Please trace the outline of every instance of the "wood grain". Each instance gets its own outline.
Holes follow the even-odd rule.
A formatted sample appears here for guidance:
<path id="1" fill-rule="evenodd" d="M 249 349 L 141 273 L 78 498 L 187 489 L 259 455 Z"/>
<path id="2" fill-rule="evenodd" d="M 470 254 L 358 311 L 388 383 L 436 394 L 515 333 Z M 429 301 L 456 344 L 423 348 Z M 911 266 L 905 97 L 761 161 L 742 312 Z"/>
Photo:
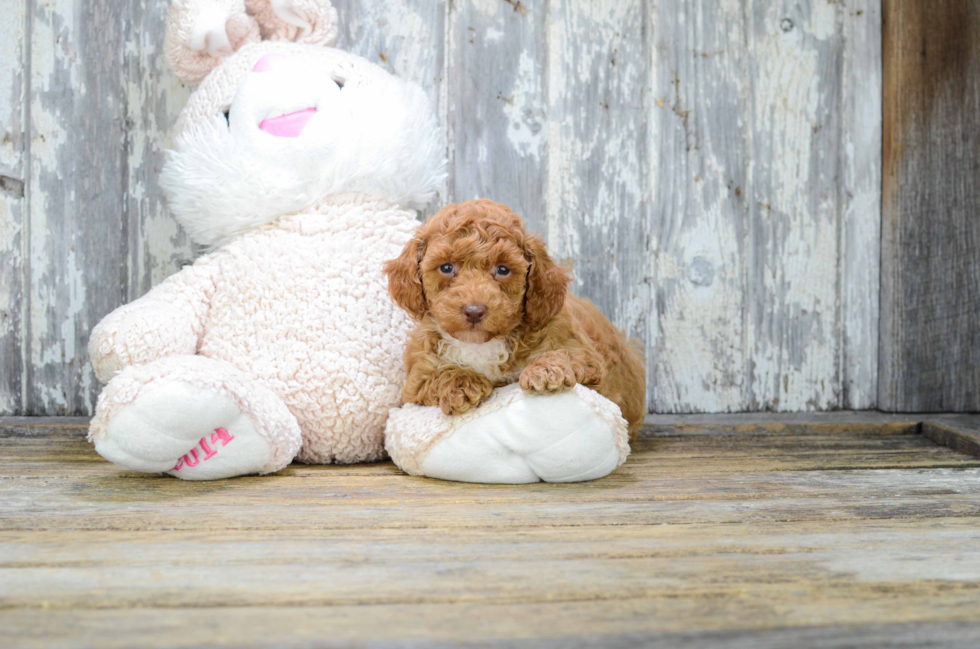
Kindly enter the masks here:
<path id="1" fill-rule="evenodd" d="M 876 407 L 878 394 L 878 358 L 882 160 L 881 97 L 882 79 L 881 0 L 851 0 L 842 7 L 844 49 L 840 96 L 842 140 L 838 153 L 841 157 L 840 192 L 840 291 L 841 313 L 840 406 L 846 409 L 866 409 Z"/>
<path id="2" fill-rule="evenodd" d="M 738 203 L 746 186 L 748 159 L 745 114 L 747 98 L 745 44 L 748 40 L 741 2 L 675 1 L 651 5 L 653 101 L 650 117 L 652 148 L 652 204 L 650 253 L 653 301 L 648 346 L 649 390 L 654 412 L 721 412 L 746 409 L 750 406 L 749 361 L 743 318 L 747 288 L 744 273 L 745 217 Z"/>
<path id="3" fill-rule="evenodd" d="M 25 190 L 28 168 L 26 161 L 27 141 L 26 115 L 27 77 L 25 64 L 28 56 L 29 44 L 26 37 L 27 0 L 11 0 L 3 6 L 5 19 L 0 24 L 0 269 L 0 350 L 0 413 L 24 413 L 23 376 L 24 372 L 25 332 L 24 285 L 28 265 L 25 260 L 27 196 Z"/>
<path id="4" fill-rule="evenodd" d="M 879 83 L 875 4 L 707 2 L 660 3 L 654 11 L 654 203 L 654 323 L 651 329 L 651 395 L 656 411 L 823 410 L 851 403 L 863 408 L 873 405 L 873 355 L 876 294 L 873 283 L 877 276 L 876 209 L 878 117 L 875 112 Z M 850 179 L 844 192 L 838 190 L 842 176 Z"/>
<path id="5" fill-rule="evenodd" d="M 980 411 L 980 326 L 980 218 L 980 191 L 977 187 L 980 151 L 980 9 L 975 2 L 884 0 L 884 159 L 879 407 L 893 411 Z"/>
<path id="6" fill-rule="evenodd" d="M 842 212 L 837 189 L 842 133 L 837 96 L 840 91 L 843 41 L 838 25 L 843 6 L 836 3 L 770 2 L 752 6 L 747 27 L 750 37 L 747 63 L 754 90 L 745 119 L 751 134 L 748 149 L 752 161 L 740 201 L 736 186 L 735 197 L 748 217 L 746 270 L 748 292 L 744 327 L 751 348 L 750 410 L 823 410 L 840 401 L 840 379 L 838 373 L 840 312 L 838 298 L 840 255 L 838 236 Z"/>
<path id="7" fill-rule="evenodd" d="M 451 201 L 456 202 L 479 198 L 489 198 L 505 204 L 523 217 L 531 230 L 539 234 L 546 234 L 546 183 L 548 126 L 545 84 L 547 76 L 547 1 L 527 0 L 519 3 L 502 0 L 482 0 L 474 2 L 451 2 L 447 42 L 449 66 L 448 120 L 450 125 L 449 194 Z"/>
<path id="8" fill-rule="evenodd" d="M 647 353 L 649 406 L 659 412 L 793 411 L 875 407 L 878 398 L 879 328 L 878 306 L 881 116 L 880 0 L 814 3 L 683 0 L 550 0 L 481 0 L 470 2 L 407 0 L 338 0 L 341 46 L 423 84 L 438 109 L 451 172 L 439 201 L 489 197 L 509 204 L 546 238 L 555 256 L 576 269 L 576 291 L 597 302 L 616 324 L 644 343 Z M 3 26 L 0 125 L 12 136 L 1 145 L 0 262 L 13 270 L 0 278 L 0 414 L 90 414 L 99 389 L 84 355 L 89 330 L 104 313 L 137 297 L 193 258 L 196 252 L 169 213 L 157 182 L 172 124 L 189 92 L 167 68 L 161 53 L 165 3 L 146 0 L 14 0 L 9 14 L 24 16 Z M 958 333 L 951 348 L 969 351 L 973 334 Z M 940 276 L 922 290 L 942 295 Z M 945 373 L 929 371 L 925 382 L 942 383 Z M 972 229 L 953 237 L 967 245 Z"/>
<path id="9" fill-rule="evenodd" d="M 642 344 L 646 341 L 651 309 L 647 251 L 649 243 L 647 216 L 649 153 L 647 123 L 650 101 L 647 3 L 642 0 L 585 3 L 574 0 L 563 0 L 548 4 L 548 48 L 547 237 L 552 256 L 574 270 L 573 292 L 590 297 L 616 325 Z"/>
<path id="10" fill-rule="evenodd" d="M 635 525 L 855 519 L 922 518 L 980 515 L 980 461 L 904 431 L 894 434 L 857 432 L 835 435 L 785 435 L 720 437 L 690 436 L 640 440 L 629 463 L 603 482 L 578 485 L 537 485 L 522 487 L 466 485 L 410 478 L 391 485 L 398 473 L 390 464 L 312 467 L 295 465 L 274 476 L 198 484 L 125 472 L 102 462 L 83 440 L 52 437 L 3 440 L 11 456 L 0 473 L 0 501 L 3 505 L 2 530 L 281 529 L 423 528 L 436 527 L 473 528 L 492 526 L 520 529 L 574 525 Z M 827 498 L 834 499 L 834 508 L 826 508 Z M 895 467 L 906 467 L 905 471 L 889 473 Z"/>
<path id="11" fill-rule="evenodd" d="M 342 467 L 293 466 L 274 476 L 199 483 L 122 472 L 97 457 L 71 430 L 78 422 L 39 421 L 40 436 L 23 422 L 0 433 L 0 622 L 7 646 L 163 646 L 177 644 L 237 646 L 445 646 L 466 642 L 493 646 L 578 647 L 651 645 L 777 647 L 969 646 L 977 639 L 976 602 L 980 594 L 980 460 L 934 444 L 900 421 L 853 423 L 825 422 L 823 431 L 759 420 L 757 429 L 714 435 L 679 426 L 673 431 L 648 429 L 624 467 L 601 481 L 567 485 L 483 486 L 410 478 L 388 463 Z"/>
<path id="12" fill-rule="evenodd" d="M 164 60 L 162 40 L 168 3 L 151 0 L 133 0 L 122 4 L 125 26 L 121 38 L 126 39 L 121 68 L 125 85 L 125 139 L 122 217 L 127 226 L 126 254 L 129 274 L 125 279 L 125 303 L 137 299 L 167 277 L 193 261 L 197 252 L 171 215 L 159 184 L 159 175 L 166 160 L 166 150 L 172 146 L 171 131 L 176 118 L 190 94 L 190 89 L 182 84 Z"/>
<path id="13" fill-rule="evenodd" d="M 65 0 L 29 4 L 30 72 L 30 113 L 28 242 L 29 266 L 25 302 L 28 309 L 29 347 L 23 378 L 26 389 L 25 414 L 91 414 L 98 385 L 85 352 L 90 331 L 100 318 L 127 299 L 129 221 L 123 217 L 127 180 L 125 146 L 127 110 L 121 58 L 126 49 L 126 5 L 107 0 L 79 3 Z"/>
<path id="14" fill-rule="evenodd" d="M 980 415 L 947 415 L 928 419 L 922 424 L 921 435 L 939 444 L 965 454 L 980 457 Z"/>
<path id="15" fill-rule="evenodd" d="M 963 602 L 947 621 L 921 622 L 820 624 L 828 615 L 815 614 L 803 603 L 731 599 L 706 603 L 701 600 L 643 600 L 487 606 L 472 605 L 307 607 L 280 607 L 273 609 L 234 607 L 219 609 L 138 609 L 95 611 L 0 611 L 0 621 L 14 647 L 83 646 L 130 647 L 134 641 L 145 647 L 167 647 L 206 639 L 224 646 L 284 646 L 283 638 L 290 638 L 296 646 L 322 645 L 329 638 L 329 647 L 443 649 L 471 642 L 483 647 L 533 647 L 537 649 L 624 649 L 638 646 L 752 649 L 851 647 L 858 649 L 908 649 L 970 647 L 980 644 L 980 624 L 963 620 L 968 603 Z M 750 621 L 770 613 L 776 608 L 800 624 L 779 629 L 753 629 Z M 702 622 L 698 631 L 675 631 L 681 621 L 690 619 Z M 724 614 L 732 626 L 719 628 L 711 623 L 712 615 Z M 838 616 L 857 618 L 847 607 Z M 887 607 L 879 604 L 885 618 L 890 617 Z M 660 626 L 651 630 L 651 619 Z"/>
<path id="16" fill-rule="evenodd" d="M 72 548 L 59 534 L 0 534 L 6 557 L 0 565 L 0 609 L 108 609 L 129 607 L 134 600 L 154 608 L 245 606 L 328 606 L 463 603 L 498 604 L 597 601 L 706 596 L 730 597 L 738 590 L 758 590 L 767 600 L 787 585 L 773 582 L 774 575 L 790 576 L 797 587 L 809 593 L 828 590 L 840 597 L 858 597 L 888 583 L 912 597 L 939 589 L 918 580 L 947 582 L 964 596 L 980 591 L 980 550 L 975 543 L 978 519 L 962 519 L 948 525 L 931 521 L 912 530 L 908 524 L 881 523 L 874 531 L 821 531 L 814 524 L 763 525 L 751 531 L 740 529 L 730 534 L 721 526 L 699 525 L 680 533 L 676 530 L 578 528 L 498 533 L 497 539 L 486 530 L 377 531 L 366 544 L 361 531 L 218 533 L 206 535 L 185 532 L 79 533 Z M 147 584 L 147 569 L 165 572 L 166 583 Z M 534 579 L 529 573 L 565 573 L 560 580 Z M 706 582 L 705 573 L 724 575 L 717 583 Z M 226 575 L 241 569 L 241 578 L 229 584 Z M 913 543 L 928 539 L 929 550 L 916 549 Z M 494 569 L 482 579 L 473 579 L 491 565 Z M 869 552 L 878 555 L 873 565 L 865 562 Z M 951 565 L 948 555 L 956 554 L 958 566 Z M 95 600 L 93 590 L 106 593 Z"/>

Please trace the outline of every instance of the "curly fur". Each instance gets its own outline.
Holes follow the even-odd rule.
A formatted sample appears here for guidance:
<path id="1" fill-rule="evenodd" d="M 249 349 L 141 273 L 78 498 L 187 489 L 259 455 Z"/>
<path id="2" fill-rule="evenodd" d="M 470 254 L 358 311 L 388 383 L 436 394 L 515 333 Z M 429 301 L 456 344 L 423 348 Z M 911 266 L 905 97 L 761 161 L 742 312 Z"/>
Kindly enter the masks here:
<path id="1" fill-rule="evenodd" d="M 404 354 L 408 378 L 402 395 L 405 402 L 439 406 L 447 414 L 461 414 L 487 400 L 494 388 L 519 381 L 523 391 L 534 394 L 565 392 L 577 383 L 589 387 L 618 404 L 634 437 L 645 416 L 645 375 L 642 354 L 590 301 L 567 294 L 569 272 L 554 264 L 540 238 L 527 233 L 521 218 L 502 205 L 485 199 L 446 207 L 429 219 L 397 258 L 385 263 L 391 297 L 418 322 Z M 486 310 L 478 321 L 467 317 L 465 309 L 475 306 Z"/>

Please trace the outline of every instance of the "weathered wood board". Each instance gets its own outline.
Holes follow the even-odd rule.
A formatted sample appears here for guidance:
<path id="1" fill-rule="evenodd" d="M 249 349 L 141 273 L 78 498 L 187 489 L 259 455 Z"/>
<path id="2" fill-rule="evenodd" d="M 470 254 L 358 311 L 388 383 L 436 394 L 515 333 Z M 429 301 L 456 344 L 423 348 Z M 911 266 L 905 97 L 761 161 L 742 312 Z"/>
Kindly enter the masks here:
<path id="1" fill-rule="evenodd" d="M 450 134 L 450 201 L 459 201 L 482 197 L 498 200 L 525 217 L 530 227 L 540 233 L 544 231 L 547 216 L 546 185 L 547 146 L 549 141 L 546 84 L 547 73 L 548 12 L 543 2 L 508 3 L 502 0 L 452 3 L 447 38 L 449 69 L 448 91 Z"/>
<path id="2" fill-rule="evenodd" d="M 649 266 L 650 145 L 649 137 L 650 103 L 650 7 L 642 0 L 588 3 L 575 0 L 549 3 L 549 109 L 547 176 L 548 243 L 553 255 L 574 269 L 576 291 L 591 298 L 615 323 L 635 339 L 646 343 L 652 305 Z"/>
<path id="3" fill-rule="evenodd" d="M 922 423 L 921 434 L 937 443 L 963 453 L 980 457 L 980 415 L 941 415 Z"/>
<path id="4" fill-rule="evenodd" d="M 88 363 L 86 347 L 88 333 L 102 315 L 127 298 L 128 232 L 132 224 L 126 212 L 128 188 L 126 164 L 127 98 L 122 57 L 127 45 L 128 4 L 106 2 L 80 5 L 70 0 L 28 4 L 29 56 L 27 205 L 26 232 L 28 252 L 23 304 L 28 334 L 23 379 L 26 390 L 25 410 L 30 413 L 71 414 L 90 410 L 92 394 L 98 387 Z"/>
<path id="5" fill-rule="evenodd" d="M 980 411 L 980 256 L 980 193 L 977 189 L 980 175 L 980 7 L 974 2 L 919 0 L 885 0 L 884 158 L 879 407 L 893 411 Z"/>
<path id="6" fill-rule="evenodd" d="M 650 346 L 652 406 L 659 411 L 811 410 L 874 406 L 877 257 L 878 114 L 875 110 L 880 77 L 877 49 L 879 11 L 875 2 L 754 3 L 693 1 L 656 3 L 654 18 L 653 151 L 651 240 L 653 300 Z"/>
<path id="7" fill-rule="evenodd" d="M 126 171 L 125 219 L 128 223 L 128 256 L 125 280 L 126 300 L 132 301 L 194 259 L 196 252 L 169 212 L 159 185 L 159 175 L 165 161 L 165 151 L 170 145 L 170 133 L 174 120 L 190 93 L 170 70 L 164 59 L 162 42 L 158 36 L 163 31 L 167 4 L 149 0 L 130 3 L 123 74 L 126 92 L 126 134 L 124 167 Z M 81 340 L 87 344 L 87 334 Z"/>
<path id="8" fill-rule="evenodd" d="M 488 197 L 510 204 L 547 240 L 556 258 L 576 269 L 575 291 L 594 299 L 611 318 L 646 346 L 650 408 L 659 412 L 789 411 L 874 408 L 878 393 L 878 309 L 881 148 L 881 0 L 797 3 L 778 0 L 473 0 L 337 0 L 342 27 L 338 44 L 426 87 L 440 116 L 451 173 L 439 201 Z M 99 388 L 85 356 L 88 332 L 104 313 L 140 295 L 194 257 L 194 250 L 169 214 L 157 182 L 172 123 L 189 93 L 166 67 L 161 53 L 166 2 L 83 0 L 10 0 L 10 14 L 22 17 L 3 26 L 0 118 L 5 135 L 0 168 L 0 256 L 5 270 L 0 287 L 0 414 L 91 414 Z"/>
<path id="9" fill-rule="evenodd" d="M 818 430 L 793 417 L 772 418 L 749 430 L 740 419 L 663 418 L 642 433 L 627 464 L 605 480 L 569 485 L 484 486 L 407 477 L 390 464 L 323 467 L 295 465 L 274 476 L 201 483 L 124 472 L 103 461 L 71 428 L 83 429 L 83 422 L 34 422 L 44 434 L 0 425 L 0 620 L 5 646 L 241 646 L 451 646 L 465 641 L 483 646 L 574 647 L 578 646 L 793 647 L 973 646 L 980 634 L 975 611 L 980 586 L 980 460 L 931 443 L 900 417 L 846 422 L 827 416 Z"/>
<path id="10" fill-rule="evenodd" d="M 26 174 L 27 102 L 26 57 L 29 50 L 25 37 L 26 0 L 8 0 L 2 7 L 8 20 L 0 21 L 0 414 L 25 413 L 24 355 L 30 346 L 25 343 L 24 298 L 27 265 L 24 258 L 26 210 L 27 206 L 25 182 Z"/>
<path id="11" fill-rule="evenodd" d="M 880 93 L 882 82 L 881 0 L 852 0 L 846 3 L 843 36 L 846 44 L 840 92 L 843 141 L 840 149 L 842 174 L 838 177 L 840 204 L 842 210 L 839 248 L 843 264 L 840 273 L 841 329 L 841 405 L 845 408 L 867 408 L 876 406 L 878 393 L 880 250 L 882 159 L 882 101 Z"/>

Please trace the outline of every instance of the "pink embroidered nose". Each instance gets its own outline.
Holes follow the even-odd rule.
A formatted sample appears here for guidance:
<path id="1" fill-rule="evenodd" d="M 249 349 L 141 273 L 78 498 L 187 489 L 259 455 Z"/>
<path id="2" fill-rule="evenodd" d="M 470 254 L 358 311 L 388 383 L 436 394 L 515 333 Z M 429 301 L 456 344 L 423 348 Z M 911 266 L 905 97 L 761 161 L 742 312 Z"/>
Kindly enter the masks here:
<path id="1" fill-rule="evenodd" d="M 299 136 L 309 121 L 318 110 L 314 107 L 307 109 L 264 120 L 259 125 L 260 129 L 274 136 L 294 138 Z"/>
<path id="2" fill-rule="evenodd" d="M 267 54 L 258 60 L 254 66 L 252 71 L 257 73 L 260 72 L 268 72 L 277 67 L 288 58 L 286 55 L 280 54 Z"/>

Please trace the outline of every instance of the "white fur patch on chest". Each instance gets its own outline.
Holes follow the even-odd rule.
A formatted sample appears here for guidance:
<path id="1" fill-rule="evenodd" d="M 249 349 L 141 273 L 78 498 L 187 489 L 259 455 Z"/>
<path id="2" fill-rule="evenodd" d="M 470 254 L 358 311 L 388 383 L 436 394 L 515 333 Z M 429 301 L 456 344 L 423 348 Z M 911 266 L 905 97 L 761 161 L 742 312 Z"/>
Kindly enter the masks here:
<path id="1" fill-rule="evenodd" d="M 520 368 L 515 368 L 508 372 L 502 372 L 501 367 L 510 359 L 510 352 L 505 341 L 501 339 L 494 339 L 486 343 L 472 343 L 461 341 L 444 332 L 440 332 L 442 337 L 442 342 L 439 348 L 439 354 L 442 359 L 457 366 L 475 371 L 495 383 L 516 381 L 520 375 Z"/>

